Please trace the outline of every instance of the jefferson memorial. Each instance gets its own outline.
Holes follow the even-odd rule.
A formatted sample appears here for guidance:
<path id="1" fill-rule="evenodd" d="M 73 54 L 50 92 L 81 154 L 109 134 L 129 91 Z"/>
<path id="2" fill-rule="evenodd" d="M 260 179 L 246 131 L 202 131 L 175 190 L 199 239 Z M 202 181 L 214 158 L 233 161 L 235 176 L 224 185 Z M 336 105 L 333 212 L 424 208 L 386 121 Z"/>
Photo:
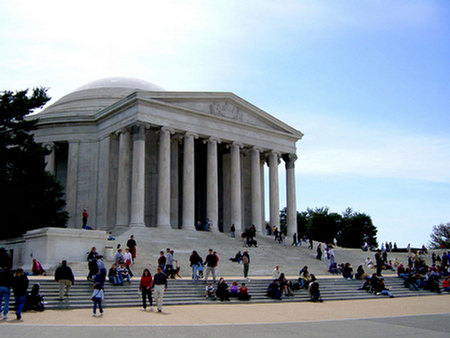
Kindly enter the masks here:
<path id="1" fill-rule="evenodd" d="M 111 230 L 117 227 L 155 227 L 194 230 L 196 222 L 210 222 L 210 230 L 229 232 L 232 223 L 239 232 L 254 224 L 259 232 L 265 228 L 265 208 L 270 209 L 270 225 L 279 227 L 279 184 L 286 184 L 288 235 L 296 232 L 295 164 L 296 157 L 296 141 L 302 138 L 303 134 L 241 98 L 229 92 L 181 92 L 167 91 L 149 82 L 126 78 L 108 78 L 89 83 L 66 95 L 36 115 L 39 119 L 38 128 L 35 132 L 35 140 L 53 150 L 46 158 L 47 169 L 64 185 L 67 210 L 70 216 L 68 228 L 82 228 L 81 212 L 85 208 L 89 213 L 88 225 L 97 230 Z M 279 182 L 279 166 L 283 162 L 286 172 L 286 182 Z M 264 182 L 265 164 L 269 169 L 269 188 L 266 192 Z M 264 202 L 266 193 L 270 202 L 266 207 Z"/>

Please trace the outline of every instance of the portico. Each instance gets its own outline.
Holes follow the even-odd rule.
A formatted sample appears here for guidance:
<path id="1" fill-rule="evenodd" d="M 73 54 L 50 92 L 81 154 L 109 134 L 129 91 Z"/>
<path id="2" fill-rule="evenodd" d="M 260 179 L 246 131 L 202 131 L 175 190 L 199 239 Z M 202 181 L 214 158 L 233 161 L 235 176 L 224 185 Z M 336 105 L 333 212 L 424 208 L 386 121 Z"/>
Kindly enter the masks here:
<path id="1" fill-rule="evenodd" d="M 270 225 L 279 226 L 280 201 L 278 175 L 281 161 L 285 162 L 288 220 L 288 235 L 296 232 L 295 164 L 296 157 L 296 141 L 303 137 L 301 133 L 232 93 L 214 92 L 169 92 L 145 81 L 125 79 L 105 79 L 88 84 L 67 95 L 39 113 L 39 128 L 35 134 L 36 140 L 54 149 L 47 159 L 47 167 L 64 185 L 68 211 L 70 215 L 69 227 L 81 227 L 81 209 L 86 208 L 89 212 L 89 224 L 96 229 L 110 230 L 117 226 L 163 227 L 168 229 L 194 230 L 197 220 L 204 224 L 208 219 L 211 231 L 229 231 L 232 224 L 241 231 L 253 224 L 264 232 L 264 208 L 270 208 Z M 264 206 L 264 165 L 269 165 L 269 206 Z"/>

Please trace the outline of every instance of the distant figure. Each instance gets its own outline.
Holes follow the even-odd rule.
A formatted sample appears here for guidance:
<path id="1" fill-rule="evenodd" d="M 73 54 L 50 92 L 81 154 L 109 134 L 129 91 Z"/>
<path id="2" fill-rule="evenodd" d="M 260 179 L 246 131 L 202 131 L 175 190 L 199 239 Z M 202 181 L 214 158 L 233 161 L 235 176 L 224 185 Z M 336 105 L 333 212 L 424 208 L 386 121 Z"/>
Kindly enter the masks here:
<path id="1" fill-rule="evenodd" d="M 149 269 L 144 269 L 143 274 L 140 280 L 139 291 L 141 291 L 142 295 L 142 299 L 143 305 L 142 311 L 146 311 L 147 306 L 146 302 L 146 298 L 148 298 L 150 306 L 150 311 L 153 311 L 152 295 L 151 286 L 152 288 L 153 279 Z"/>
<path id="2" fill-rule="evenodd" d="M 135 261 L 137 248 L 137 244 L 134 238 L 134 235 L 131 235 L 129 240 L 128 240 L 126 244 L 130 251 L 132 258 L 132 262 L 134 263 Z"/>
<path id="3" fill-rule="evenodd" d="M 311 301 L 316 302 L 321 302 L 323 301 L 320 296 L 319 285 L 319 284 L 316 278 L 312 273 L 311 275 L 311 281 L 308 287 L 309 294 L 311 298 Z"/>
<path id="4" fill-rule="evenodd" d="M 158 266 L 157 270 L 157 274 L 155 274 L 152 287 L 152 291 L 154 291 L 154 296 L 156 303 L 158 311 L 158 312 L 162 312 L 162 309 L 164 292 L 167 291 L 167 280 L 165 275 L 162 271 L 161 267 Z"/>
<path id="5" fill-rule="evenodd" d="M 104 299 L 104 294 L 103 287 L 99 284 L 95 284 L 94 287 L 93 292 L 91 296 L 91 300 L 94 302 L 93 307 L 93 317 L 97 317 L 96 313 L 97 307 L 98 306 L 100 312 L 99 316 L 103 316 L 103 310 L 102 303 Z"/>
<path id="6" fill-rule="evenodd" d="M 17 320 L 22 320 L 22 316 L 21 314 L 23 309 L 25 305 L 27 291 L 29 283 L 28 279 L 23 270 L 24 269 L 18 268 L 14 274 L 12 282 L 12 286 L 14 293 L 15 298 L 16 316 Z"/>
<path id="7" fill-rule="evenodd" d="M 56 269 L 55 274 L 55 281 L 59 283 L 59 300 L 64 300 L 63 296 L 68 297 L 70 287 L 74 284 L 74 277 L 71 268 L 67 265 L 67 261 L 63 260 L 60 266 Z"/>
<path id="8" fill-rule="evenodd" d="M 319 260 L 321 260 L 322 256 L 322 252 L 321 243 L 319 243 L 317 247 L 317 253 L 316 258 Z"/>
<path id="9" fill-rule="evenodd" d="M 246 278 L 248 282 L 249 281 L 248 276 L 250 260 L 250 257 L 247 249 L 243 254 L 242 256 L 243 270 L 244 278 Z"/>
<path id="10" fill-rule="evenodd" d="M 32 286 L 32 287 L 31 291 L 26 295 L 25 310 L 28 311 L 32 310 L 41 312 L 45 310 L 44 302 L 44 298 L 40 294 L 40 285 L 37 283 Z"/>
<path id="11" fill-rule="evenodd" d="M 85 229 L 86 229 L 88 218 L 88 213 L 86 209 L 83 209 L 82 214 L 82 228 Z"/>
<path id="12" fill-rule="evenodd" d="M 10 288 L 12 284 L 12 275 L 9 269 L 10 268 L 2 267 L 0 265 L 0 315 L 2 311 L 2 302 L 4 298 L 3 315 L 1 318 L 6 319 L 9 317 L 7 315 L 9 310 L 10 290 Z"/>
<path id="13" fill-rule="evenodd" d="M 297 240 L 297 233 L 294 233 L 293 236 L 293 241 L 291 245 L 292 246 L 296 246 L 298 245 Z"/>
<path id="14" fill-rule="evenodd" d="M 108 234 L 108 236 L 107 240 L 110 241 L 114 241 L 115 239 L 114 235 L 113 237 L 111 230 Z"/>
<path id="15" fill-rule="evenodd" d="M 33 259 L 32 268 L 32 274 L 35 275 L 45 275 L 46 272 L 45 271 L 40 262 L 35 259 Z"/>
<path id="16" fill-rule="evenodd" d="M 273 279 L 277 279 L 279 278 L 281 273 L 279 269 L 279 268 L 278 264 L 274 269 L 272 273 L 272 277 Z"/>
<path id="17" fill-rule="evenodd" d="M 235 229 L 236 231 L 235 226 L 236 225 L 232 224 L 230 229 L 231 233 L 231 237 L 234 238 L 235 238 Z"/>

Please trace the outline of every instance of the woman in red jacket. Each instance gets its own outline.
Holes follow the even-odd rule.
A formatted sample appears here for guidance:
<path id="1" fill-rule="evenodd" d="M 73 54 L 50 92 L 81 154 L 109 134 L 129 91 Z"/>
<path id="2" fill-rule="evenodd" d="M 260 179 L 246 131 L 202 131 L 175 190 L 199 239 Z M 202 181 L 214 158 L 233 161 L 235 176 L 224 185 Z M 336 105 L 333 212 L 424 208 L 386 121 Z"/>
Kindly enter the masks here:
<path id="1" fill-rule="evenodd" d="M 142 293 L 143 307 L 140 311 L 146 311 L 146 298 L 147 296 L 150 304 L 150 311 L 153 311 L 152 302 L 152 293 L 151 288 L 153 280 L 152 276 L 149 270 L 150 269 L 144 269 L 143 274 L 140 280 L 139 291 Z"/>

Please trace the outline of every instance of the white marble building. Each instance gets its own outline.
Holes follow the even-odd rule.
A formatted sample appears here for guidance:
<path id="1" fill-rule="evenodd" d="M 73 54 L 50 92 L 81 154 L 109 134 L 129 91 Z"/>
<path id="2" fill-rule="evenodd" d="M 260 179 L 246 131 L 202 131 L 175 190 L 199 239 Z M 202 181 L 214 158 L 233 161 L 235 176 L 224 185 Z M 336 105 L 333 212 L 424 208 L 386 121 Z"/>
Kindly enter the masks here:
<path id="1" fill-rule="evenodd" d="M 54 149 L 46 159 L 48 168 L 65 186 L 66 208 L 70 215 L 68 227 L 81 228 L 81 213 L 84 207 L 89 211 L 89 225 L 95 229 L 110 230 L 117 226 L 138 226 L 195 229 L 195 224 L 199 219 L 203 224 L 208 218 L 212 224 L 211 230 L 228 231 L 233 223 L 239 232 L 252 224 L 263 230 L 265 207 L 270 209 L 270 225 L 279 225 L 279 193 L 279 184 L 287 184 L 288 234 L 296 232 L 296 204 L 294 163 L 296 159 L 296 141 L 302 138 L 302 133 L 294 129 L 236 95 L 226 92 L 170 92 L 150 83 L 136 79 L 110 78 L 92 82 L 65 96 L 39 113 L 38 129 L 35 133 L 36 140 Z M 286 182 L 278 182 L 278 172 L 280 163 L 285 163 Z M 269 167 L 269 192 L 264 189 L 264 165 Z M 270 205 L 264 206 L 264 195 L 269 194 Z"/>

